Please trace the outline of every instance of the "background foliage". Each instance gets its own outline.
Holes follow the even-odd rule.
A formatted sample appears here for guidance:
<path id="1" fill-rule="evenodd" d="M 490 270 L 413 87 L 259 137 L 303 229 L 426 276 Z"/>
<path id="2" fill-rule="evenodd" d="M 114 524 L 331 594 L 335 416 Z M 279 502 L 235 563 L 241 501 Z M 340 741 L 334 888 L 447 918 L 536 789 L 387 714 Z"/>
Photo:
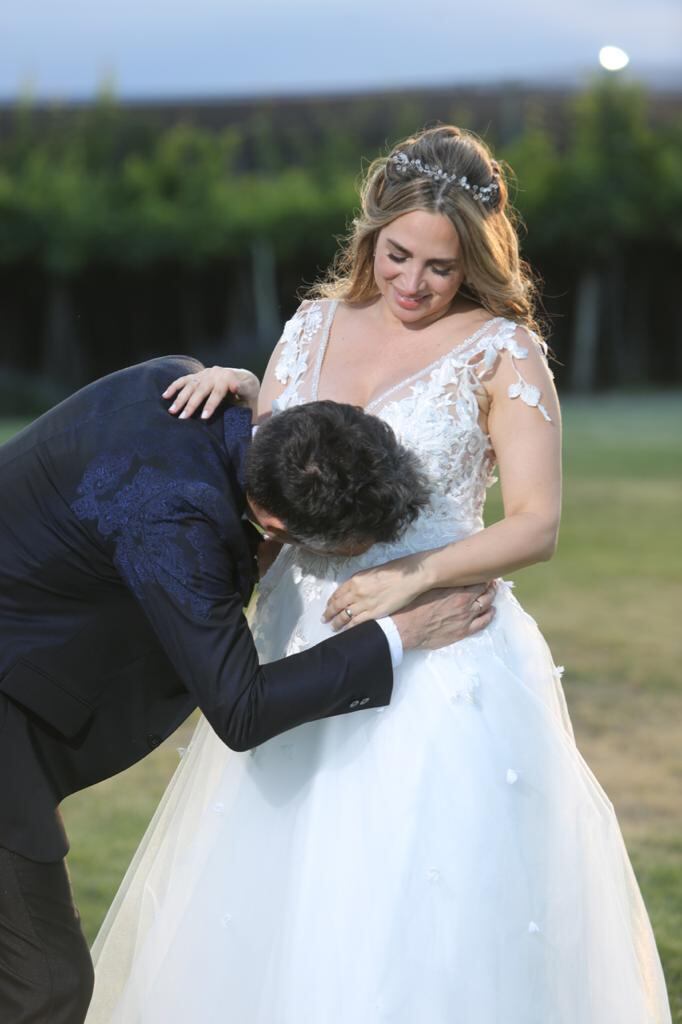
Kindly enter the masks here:
<path id="1" fill-rule="evenodd" d="M 210 119 L 188 107 L 160 112 L 120 106 L 106 94 L 94 105 L 70 110 L 34 109 L 28 101 L 0 118 L 0 314 L 4 323 L 0 363 L 6 370 L 2 397 L 6 412 L 36 411 L 47 399 L 121 365 L 170 351 L 185 351 L 213 361 L 245 363 L 260 371 L 303 282 L 314 280 L 329 262 L 356 204 L 356 183 L 362 161 L 425 124 L 449 120 L 480 131 L 516 172 L 516 201 L 525 222 L 524 252 L 543 277 L 553 346 L 560 359 L 559 382 L 583 391 L 602 385 L 664 384 L 682 379 L 682 317 L 676 291 L 682 248 L 682 120 L 637 86 L 606 79 L 577 97 L 534 96 L 511 112 L 500 97 L 494 118 L 482 99 L 457 107 L 457 95 L 376 97 L 338 103 L 311 100 L 284 108 L 262 101 Z"/>

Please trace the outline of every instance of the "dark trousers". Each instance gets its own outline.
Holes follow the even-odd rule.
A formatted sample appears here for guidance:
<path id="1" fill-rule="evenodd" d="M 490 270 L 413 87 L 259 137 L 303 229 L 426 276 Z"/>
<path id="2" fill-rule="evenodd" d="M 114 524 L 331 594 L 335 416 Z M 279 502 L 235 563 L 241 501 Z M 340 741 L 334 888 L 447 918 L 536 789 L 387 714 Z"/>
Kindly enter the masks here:
<path id="1" fill-rule="evenodd" d="M 78 912 L 74 903 L 65 863 L 37 863 L 0 847 L 0 1023 L 5 1024 L 83 1024 L 92 993 L 93 969 L 86 941 L 81 930 Z"/>

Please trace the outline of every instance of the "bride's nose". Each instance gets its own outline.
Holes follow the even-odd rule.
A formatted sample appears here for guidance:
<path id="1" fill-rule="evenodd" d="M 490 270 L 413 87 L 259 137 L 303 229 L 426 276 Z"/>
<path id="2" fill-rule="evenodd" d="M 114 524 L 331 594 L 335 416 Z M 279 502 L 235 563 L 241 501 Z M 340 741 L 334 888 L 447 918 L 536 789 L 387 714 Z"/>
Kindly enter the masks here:
<path id="1" fill-rule="evenodd" d="M 402 277 L 403 290 L 405 294 L 416 295 L 423 289 L 424 278 L 423 267 L 415 265 L 404 269 Z"/>

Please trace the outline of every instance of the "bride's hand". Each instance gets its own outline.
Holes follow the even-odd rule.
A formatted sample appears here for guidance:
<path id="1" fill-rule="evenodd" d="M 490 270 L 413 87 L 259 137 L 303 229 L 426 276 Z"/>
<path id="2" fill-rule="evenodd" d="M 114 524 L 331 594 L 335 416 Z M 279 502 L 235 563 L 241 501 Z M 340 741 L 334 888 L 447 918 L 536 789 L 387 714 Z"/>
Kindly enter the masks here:
<path id="1" fill-rule="evenodd" d="M 208 419 L 228 396 L 232 395 L 237 401 L 255 410 L 261 383 L 254 374 L 247 370 L 214 366 L 193 374 L 184 375 L 173 381 L 161 396 L 166 399 L 175 398 L 168 411 L 182 419 L 189 418 L 204 403 L 201 419 Z"/>
<path id="2" fill-rule="evenodd" d="M 419 570 L 419 560 L 411 555 L 358 573 L 340 586 L 329 599 L 322 621 L 331 623 L 333 629 L 337 630 L 391 614 L 403 608 L 428 588 Z M 353 614 L 348 616 L 347 609 Z"/>

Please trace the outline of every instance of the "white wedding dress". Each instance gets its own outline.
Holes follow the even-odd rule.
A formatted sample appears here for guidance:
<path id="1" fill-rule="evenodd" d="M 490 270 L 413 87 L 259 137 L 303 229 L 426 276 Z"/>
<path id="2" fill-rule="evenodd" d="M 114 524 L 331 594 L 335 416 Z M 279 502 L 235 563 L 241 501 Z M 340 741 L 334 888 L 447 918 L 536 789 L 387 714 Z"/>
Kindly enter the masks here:
<path id="1" fill-rule="evenodd" d="M 522 610 L 507 584 L 500 584 L 493 624 L 482 633 L 438 652 L 410 652 L 397 672 L 391 706 L 305 724 L 246 754 L 230 752 L 202 720 L 124 881 L 94 947 L 98 983 L 87 1024 L 667 1024 L 670 1014 L 655 941 L 611 804 L 576 748 L 557 669 L 533 619 Z M 545 427 L 539 392 L 525 382 L 519 368 L 533 340 L 509 320 L 495 319 L 449 354 L 380 397 L 369 409 L 391 424 L 399 438 L 418 452 L 437 488 L 430 506 L 398 544 L 378 546 L 354 559 L 326 559 L 286 547 L 263 580 L 251 622 L 263 662 L 297 652 L 330 634 L 320 615 L 337 583 L 361 568 L 457 540 L 483 528 L 482 509 L 493 462 L 489 439 L 478 426 L 478 376 L 499 357 L 512 359 L 519 377 L 508 398 L 538 406 L 538 430 Z M 335 302 L 306 304 L 284 329 L 277 371 L 284 388 L 279 409 L 315 398 Z"/>

